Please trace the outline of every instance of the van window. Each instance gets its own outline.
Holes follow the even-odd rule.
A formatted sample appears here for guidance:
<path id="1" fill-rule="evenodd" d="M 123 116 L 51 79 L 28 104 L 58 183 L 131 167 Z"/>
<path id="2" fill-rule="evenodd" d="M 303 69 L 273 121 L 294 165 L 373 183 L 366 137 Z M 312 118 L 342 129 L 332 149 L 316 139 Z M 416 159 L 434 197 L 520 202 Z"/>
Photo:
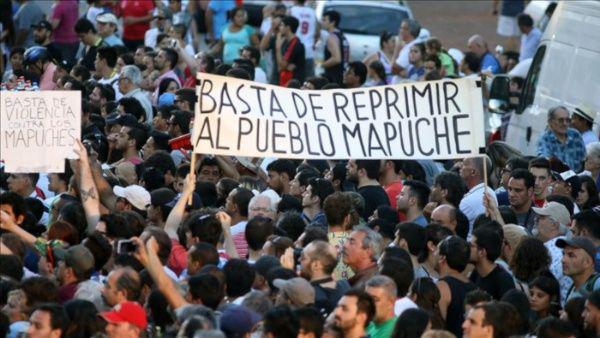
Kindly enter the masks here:
<path id="1" fill-rule="evenodd" d="M 346 33 L 368 35 L 378 35 L 385 30 L 392 34 L 397 34 L 400 24 L 403 20 L 408 18 L 408 13 L 401 9 L 393 9 L 385 7 L 353 5 L 332 5 L 324 7 L 324 12 L 330 10 L 335 10 L 341 14 L 340 29 Z"/>
<path id="2" fill-rule="evenodd" d="M 518 109 L 518 113 L 522 113 L 525 109 L 533 103 L 535 96 L 536 91 L 541 69 L 542 63 L 545 55 L 546 49 L 546 45 L 541 45 L 538 49 L 534 57 L 532 62 L 528 73 Z"/>

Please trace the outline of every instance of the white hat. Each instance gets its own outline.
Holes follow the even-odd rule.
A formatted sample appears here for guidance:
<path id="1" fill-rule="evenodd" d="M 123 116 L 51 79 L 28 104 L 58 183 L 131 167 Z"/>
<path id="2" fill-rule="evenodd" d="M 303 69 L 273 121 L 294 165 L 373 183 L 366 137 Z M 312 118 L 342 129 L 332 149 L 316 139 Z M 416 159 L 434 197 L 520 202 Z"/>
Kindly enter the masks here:
<path id="1" fill-rule="evenodd" d="M 559 223 L 564 226 L 568 226 L 570 223 L 570 216 L 569 212 L 565 206 L 557 202 L 552 201 L 547 203 L 543 208 L 539 208 L 535 207 L 532 208 L 535 213 L 539 215 L 548 216 Z"/>
<path id="2" fill-rule="evenodd" d="M 114 14 L 110 13 L 104 13 L 97 16 L 96 19 L 97 22 L 106 23 L 111 23 L 115 25 L 116 26 L 118 26 L 118 20 L 116 16 Z"/>
<path id="3" fill-rule="evenodd" d="M 142 210 L 146 210 L 147 206 L 151 204 L 151 196 L 149 192 L 144 188 L 138 185 L 131 185 L 126 187 L 116 186 L 113 187 L 113 191 L 116 196 L 124 198 L 131 204 L 136 208 Z"/>

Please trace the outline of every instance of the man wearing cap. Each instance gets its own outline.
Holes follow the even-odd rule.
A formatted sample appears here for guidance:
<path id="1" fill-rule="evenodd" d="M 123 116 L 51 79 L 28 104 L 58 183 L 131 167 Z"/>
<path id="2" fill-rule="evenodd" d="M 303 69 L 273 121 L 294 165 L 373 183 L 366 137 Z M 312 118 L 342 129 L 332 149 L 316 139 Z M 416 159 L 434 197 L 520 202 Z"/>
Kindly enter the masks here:
<path id="1" fill-rule="evenodd" d="M 160 189 L 153 190 L 150 194 L 151 198 L 151 202 L 148 207 L 147 214 L 147 219 L 149 223 L 158 227 L 163 228 L 167 218 L 172 208 L 166 205 L 173 201 L 176 195 L 174 191 L 168 188 L 158 188 Z"/>
<path id="2" fill-rule="evenodd" d="M 149 192 L 141 186 L 137 185 L 131 185 L 126 187 L 116 186 L 113 189 L 114 194 L 117 196 L 117 202 L 115 205 L 115 210 L 118 211 L 132 210 L 136 211 L 137 210 L 145 213 L 147 208 L 151 203 L 151 196 Z"/>
<path id="3" fill-rule="evenodd" d="M 574 203 L 574 209 L 573 213 L 575 214 L 579 212 L 579 208 L 575 202 L 578 196 L 581 189 L 581 182 L 579 176 L 572 170 L 567 170 L 566 172 L 559 173 L 552 171 L 551 174 L 554 181 L 551 183 L 552 195 L 558 195 L 563 196 L 567 198 Z"/>
<path id="4" fill-rule="evenodd" d="M 576 108 L 573 112 L 571 126 L 575 129 L 580 132 L 585 145 L 590 143 L 599 141 L 598 135 L 596 135 L 592 129 L 593 124 L 594 120 L 594 115 L 589 107 L 580 106 Z"/>
<path id="5" fill-rule="evenodd" d="M 275 302 L 275 305 L 288 305 L 294 309 L 295 309 L 314 304 L 315 298 L 315 290 L 308 281 L 301 277 L 297 277 L 288 280 L 280 279 L 274 279 L 273 285 L 279 289 Z"/>
<path id="6" fill-rule="evenodd" d="M 97 16 L 96 18 L 96 22 L 98 33 L 102 38 L 105 43 L 109 46 L 123 46 L 124 44 L 122 40 L 115 34 L 118 29 L 118 22 L 117 18 L 114 14 L 110 13 L 105 13 Z"/>
<path id="7" fill-rule="evenodd" d="M 112 310 L 100 313 L 99 315 L 107 322 L 106 331 L 107 337 L 112 338 L 133 338 L 145 336 L 143 333 L 147 326 L 147 322 L 146 313 L 142 306 L 135 302 L 123 302 L 115 306 Z"/>
<path id="8" fill-rule="evenodd" d="M 544 242 L 544 246 L 547 248 L 551 258 L 550 270 L 559 282 L 562 290 L 567 290 L 571 287 L 572 283 L 571 279 L 563 273 L 563 267 L 561 261 L 563 257 L 563 251 L 556 246 L 557 239 L 564 238 L 567 231 L 567 227 L 570 223 L 570 214 L 565 206 L 557 202 L 548 202 L 544 208 L 540 208 L 534 207 L 532 208 L 536 216 L 534 223 L 533 235 Z M 561 296 L 563 303 L 566 298 L 566 291 L 562 291 Z"/>
<path id="9" fill-rule="evenodd" d="M 573 171 L 578 172 L 581 170 L 583 161 L 585 157 L 586 152 L 584 143 L 580 133 L 576 130 L 569 127 L 571 120 L 569 112 L 565 107 L 560 106 L 549 109 L 547 121 L 548 125 L 546 131 L 540 136 L 537 146 L 537 154 L 547 158 L 556 157 L 569 166 Z"/>
<path id="10" fill-rule="evenodd" d="M 248 337 L 253 330 L 255 326 L 261 319 L 260 315 L 242 305 L 230 305 L 224 310 L 220 319 L 220 330 L 228 337 Z"/>
<path id="11" fill-rule="evenodd" d="M 54 251 L 56 259 L 59 260 L 57 267 L 57 278 L 60 283 L 59 291 L 59 300 L 61 304 L 69 300 L 74 298 L 76 292 L 79 284 L 89 279 L 94 271 L 94 257 L 87 247 L 80 244 L 64 249 L 59 248 Z"/>
<path id="12" fill-rule="evenodd" d="M 556 240 L 556 247 L 563 249 L 562 265 L 564 274 L 570 277 L 574 284 L 568 289 L 566 299 L 567 300 L 577 297 L 587 298 L 593 292 L 600 289 L 600 275 L 595 272 L 595 260 L 596 250 L 592 242 L 587 238 L 581 236 L 577 236 L 572 238 L 563 238 Z"/>
<path id="13" fill-rule="evenodd" d="M 33 39 L 36 44 L 46 48 L 49 55 L 52 60 L 60 61 L 62 59 L 62 55 L 60 50 L 56 43 L 53 43 L 51 38 L 53 33 L 52 25 L 46 20 L 43 20 L 38 23 L 30 26 L 33 28 Z"/>

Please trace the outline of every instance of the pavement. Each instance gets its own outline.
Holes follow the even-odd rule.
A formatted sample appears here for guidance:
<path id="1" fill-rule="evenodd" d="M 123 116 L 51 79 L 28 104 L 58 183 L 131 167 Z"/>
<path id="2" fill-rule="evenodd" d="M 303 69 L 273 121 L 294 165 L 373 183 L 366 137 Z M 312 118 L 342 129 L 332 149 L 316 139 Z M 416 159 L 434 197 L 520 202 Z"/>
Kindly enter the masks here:
<path id="1" fill-rule="evenodd" d="M 475 34 L 481 34 L 488 42 L 488 46 L 492 52 L 496 45 L 502 43 L 503 39 L 496 34 L 496 30 L 498 17 L 492 15 L 492 0 L 467 0 L 457 1 L 435 0 L 413 0 L 408 2 L 414 16 L 422 25 L 430 31 L 432 36 L 439 38 L 445 49 L 454 48 L 466 51 L 468 38 Z"/>

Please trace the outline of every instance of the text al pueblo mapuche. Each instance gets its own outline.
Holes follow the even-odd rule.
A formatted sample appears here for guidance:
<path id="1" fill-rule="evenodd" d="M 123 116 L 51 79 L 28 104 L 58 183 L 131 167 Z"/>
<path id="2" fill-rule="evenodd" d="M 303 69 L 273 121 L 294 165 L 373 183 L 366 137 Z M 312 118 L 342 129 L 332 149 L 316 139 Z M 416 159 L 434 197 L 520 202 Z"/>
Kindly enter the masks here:
<path id="1" fill-rule="evenodd" d="M 50 99 L 34 97 L 28 98 L 13 98 L 5 97 L 3 100 L 5 111 L 3 111 L 7 125 L 3 127 L 2 143 L 4 144 L 3 148 L 32 147 L 45 147 L 68 146 L 73 145 L 74 139 L 78 137 L 78 130 L 75 124 L 78 120 L 72 108 L 67 102 L 67 98 L 54 98 Z"/>
<path id="2" fill-rule="evenodd" d="M 478 112 L 469 96 L 481 90 L 466 89 L 452 80 L 404 85 L 364 88 L 349 90 L 301 91 L 236 80 L 210 78 L 202 78 L 197 89 L 198 103 L 194 125 L 194 144 L 199 152 L 203 151 L 224 154 L 268 154 L 285 157 L 393 158 L 444 157 L 471 153 L 475 147 L 472 116 Z"/>

